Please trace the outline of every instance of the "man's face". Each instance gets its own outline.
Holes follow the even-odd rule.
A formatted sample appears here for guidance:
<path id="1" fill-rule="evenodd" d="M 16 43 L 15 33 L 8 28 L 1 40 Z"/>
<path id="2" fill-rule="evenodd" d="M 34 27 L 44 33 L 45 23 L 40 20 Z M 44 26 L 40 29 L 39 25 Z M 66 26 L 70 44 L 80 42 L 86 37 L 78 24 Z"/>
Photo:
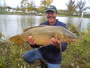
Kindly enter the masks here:
<path id="1" fill-rule="evenodd" d="M 56 23 L 56 19 L 57 13 L 56 13 L 52 11 L 48 11 L 46 14 L 49 24 L 54 23 L 52 24 Z"/>

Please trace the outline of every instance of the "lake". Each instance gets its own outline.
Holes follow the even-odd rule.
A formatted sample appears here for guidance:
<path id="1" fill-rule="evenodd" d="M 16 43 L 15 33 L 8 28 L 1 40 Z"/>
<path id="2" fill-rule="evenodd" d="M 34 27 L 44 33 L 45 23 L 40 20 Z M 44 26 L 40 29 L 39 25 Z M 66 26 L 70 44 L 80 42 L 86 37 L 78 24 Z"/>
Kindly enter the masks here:
<path id="1" fill-rule="evenodd" d="M 23 29 L 28 28 L 32 26 L 37 26 L 41 23 L 45 21 L 46 21 L 46 17 L 44 16 L 35 16 L 31 15 L 33 16 L 29 15 L 0 15 L 0 34 L 1 32 L 4 36 L 4 38 L 8 39 L 8 38 L 17 34 L 18 34 L 22 33 Z M 58 16 L 57 18 L 58 20 L 63 22 L 67 24 L 69 23 L 74 25 L 78 27 L 77 28 L 81 29 L 80 30 L 80 31 L 84 31 L 88 29 L 88 24 L 90 24 L 90 18 L 84 18 L 82 19 L 78 17 L 62 17 Z"/>

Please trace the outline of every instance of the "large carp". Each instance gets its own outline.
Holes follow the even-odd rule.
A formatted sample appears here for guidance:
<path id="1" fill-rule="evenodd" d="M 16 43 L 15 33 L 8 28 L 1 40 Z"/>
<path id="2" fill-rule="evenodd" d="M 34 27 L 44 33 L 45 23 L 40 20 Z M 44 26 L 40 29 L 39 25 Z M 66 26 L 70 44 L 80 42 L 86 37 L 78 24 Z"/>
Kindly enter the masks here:
<path id="1" fill-rule="evenodd" d="M 19 45 L 21 45 L 23 42 L 28 41 L 28 36 L 32 36 L 34 39 L 37 45 L 49 45 L 50 43 L 51 38 L 55 38 L 55 39 L 59 41 L 57 42 L 72 42 L 78 40 L 75 38 L 77 38 L 75 34 L 74 34 L 68 30 L 61 26 L 34 26 L 36 27 L 32 27 L 24 30 L 23 33 L 20 34 L 12 37 L 8 39 L 11 41 L 15 42 Z"/>

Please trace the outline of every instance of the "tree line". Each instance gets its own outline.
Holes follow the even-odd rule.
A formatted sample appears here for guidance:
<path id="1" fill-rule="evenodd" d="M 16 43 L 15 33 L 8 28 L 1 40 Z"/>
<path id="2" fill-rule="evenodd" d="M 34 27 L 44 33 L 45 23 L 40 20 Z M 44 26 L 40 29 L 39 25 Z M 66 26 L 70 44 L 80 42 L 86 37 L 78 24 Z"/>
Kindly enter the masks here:
<path id="1" fill-rule="evenodd" d="M 27 9 L 29 10 L 27 11 L 33 11 L 31 10 L 37 11 L 42 13 L 45 12 L 46 7 L 50 6 L 53 1 L 54 0 L 41 0 L 40 7 L 38 8 L 36 8 L 36 6 L 33 0 L 28 1 L 30 0 L 22 0 L 21 3 L 21 7 L 24 12 L 26 8 Z M 68 3 L 65 4 L 67 7 L 66 13 L 69 15 L 74 15 L 74 13 L 79 12 L 79 15 L 81 15 L 84 10 L 90 9 L 90 7 L 86 6 L 86 1 L 84 0 L 79 0 L 76 4 L 75 0 L 68 0 Z"/>
<path id="2" fill-rule="evenodd" d="M 22 0 L 21 3 L 21 7 L 24 12 L 27 8 L 28 11 L 33 11 L 31 10 L 43 13 L 45 11 L 46 7 L 50 6 L 53 1 L 54 0 L 41 0 L 40 7 L 37 8 L 34 1 L 32 0 Z"/>
<path id="3" fill-rule="evenodd" d="M 21 3 L 21 7 L 17 7 L 16 10 L 19 11 L 20 10 L 24 12 L 27 10 L 28 11 L 36 11 L 38 13 L 44 13 L 46 8 L 47 7 L 51 5 L 53 1 L 54 0 L 41 0 L 40 2 L 40 6 L 37 7 L 34 1 L 35 0 L 22 0 Z M 87 4 L 85 0 L 81 0 L 77 1 L 77 4 L 75 0 L 68 0 L 68 1 L 65 5 L 67 6 L 67 10 L 66 8 L 65 13 L 63 10 L 63 14 L 64 13 L 70 16 L 76 14 L 74 13 L 78 13 L 78 15 L 81 15 L 83 11 L 88 10 L 86 9 L 90 9 L 90 7 L 86 6 L 86 4 Z M 6 5 L 4 6 L 5 8 L 4 9 L 8 7 Z M 58 4 L 58 6 L 59 6 L 59 5 Z"/>

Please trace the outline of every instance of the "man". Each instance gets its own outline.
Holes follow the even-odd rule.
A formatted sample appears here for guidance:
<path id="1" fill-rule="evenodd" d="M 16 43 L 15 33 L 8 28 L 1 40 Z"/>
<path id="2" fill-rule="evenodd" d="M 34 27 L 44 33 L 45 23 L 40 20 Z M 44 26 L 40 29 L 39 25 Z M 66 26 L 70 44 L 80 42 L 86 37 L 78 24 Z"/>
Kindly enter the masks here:
<path id="1" fill-rule="evenodd" d="M 55 38 L 51 38 L 51 42 L 50 40 L 51 45 L 46 46 L 39 48 L 30 50 L 25 53 L 23 57 L 24 57 L 24 59 L 28 62 L 32 62 L 36 59 L 40 59 L 41 61 L 42 58 L 47 62 L 48 68 L 60 68 L 60 66 L 62 58 L 62 53 L 60 52 L 62 49 L 62 52 L 66 50 L 67 44 L 68 43 L 65 43 L 61 42 L 61 47 L 63 48 L 60 48 L 60 43 L 58 43 L 58 42 Z M 51 6 L 47 8 L 46 11 L 46 16 L 48 20 L 48 21 L 45 22 L 40 24 L 41 25 L 58 26 L 62 26 L 66 28 L 67 28 L 65 24 L 61 22 L 56 19 L 57 14 L 57 10 L 55 6 Z M 34 38 L 31 36 L 29 36 L 29 42 L 32 47 L 39 47 L 39 46 L 35 44 Z"/>

